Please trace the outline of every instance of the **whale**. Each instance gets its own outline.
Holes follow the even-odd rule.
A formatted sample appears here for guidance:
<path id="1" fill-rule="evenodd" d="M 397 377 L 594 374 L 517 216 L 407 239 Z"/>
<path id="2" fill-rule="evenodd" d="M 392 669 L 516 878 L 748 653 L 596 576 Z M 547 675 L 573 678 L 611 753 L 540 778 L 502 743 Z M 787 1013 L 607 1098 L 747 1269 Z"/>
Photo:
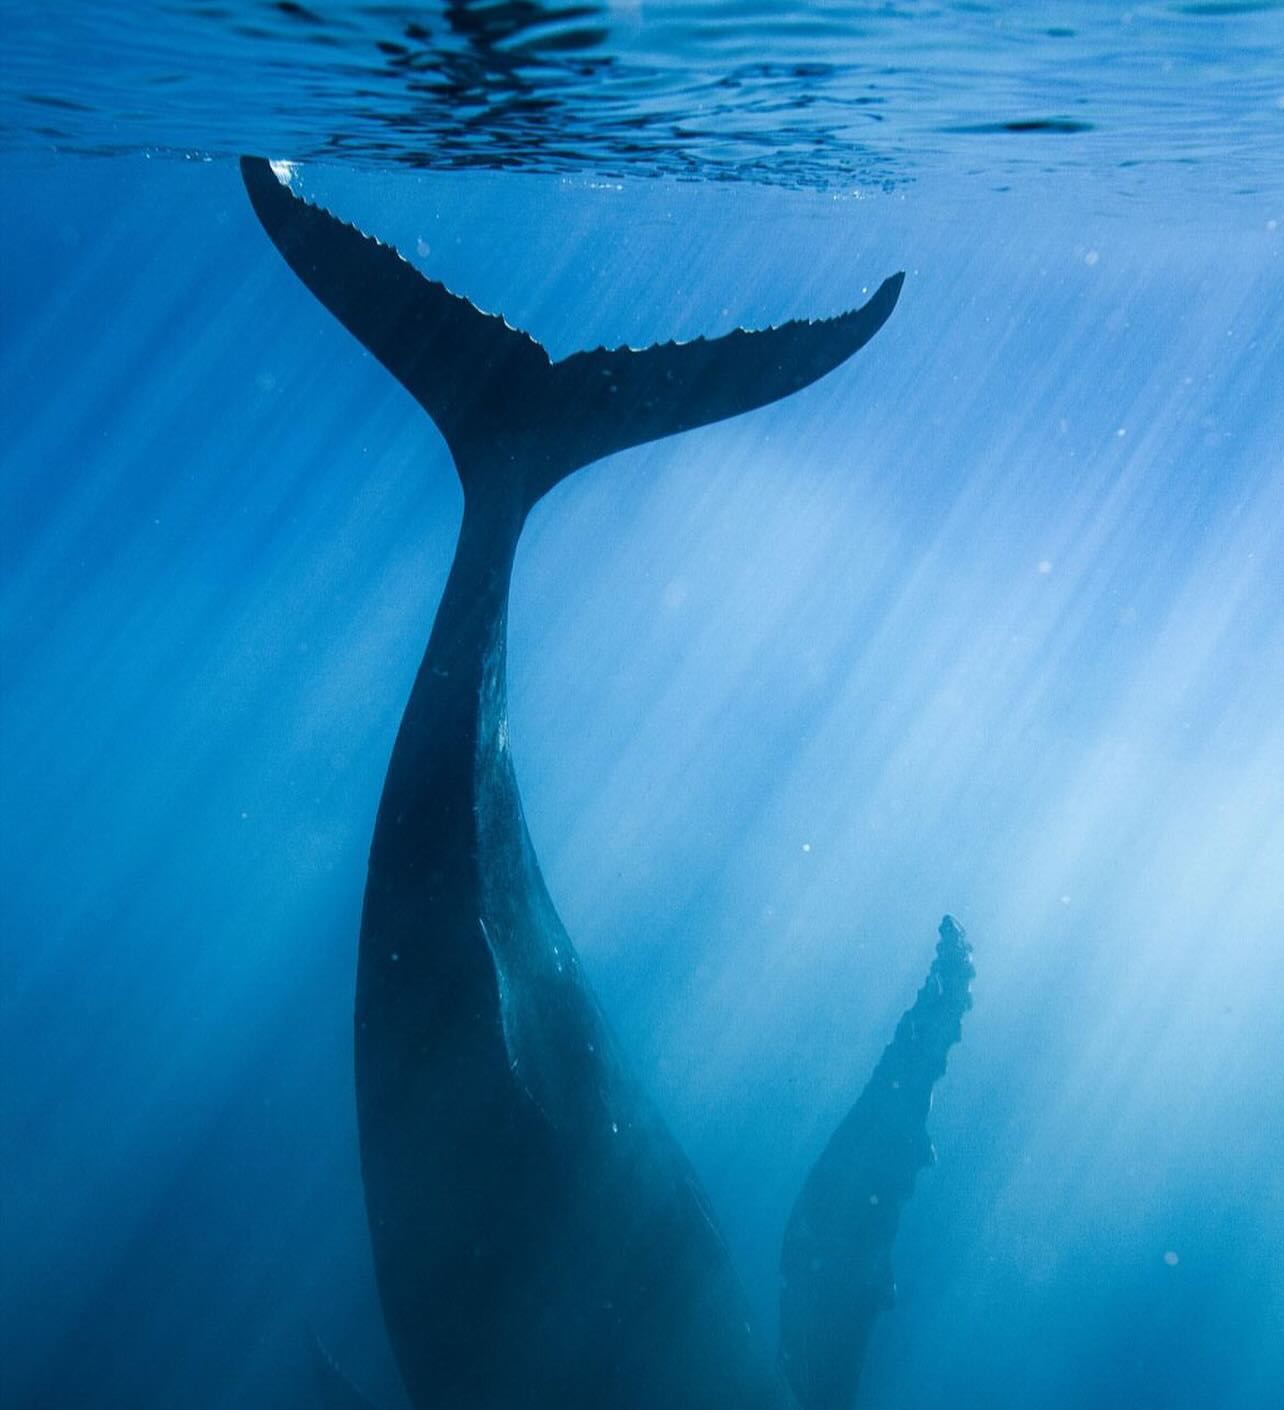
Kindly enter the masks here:
<path id="1" fill-rule="evenodd" d="M 946 916 L 928 977 L 861 1096 L 816 1160 L 784 1232 L 779 1350 L 760 1336 L 721 1232 L 695 1171 L 622 1052 L 545 885 L 524 816 L 509 740 L 506 686 L 507 612 L 516 546 L 531 509 L 565 477 L 618 451 L 747 412 L 789 395 L 837 369 L 879 332 L 896 307 L 904 275 L 888 277 L 863 306 L 836 317 L 641 349 L 595 349 L 554 361 L 535 339 L 422 274 L 396 251 L 298 194 L 284 164 L 246 156 L 240 169 L 253 209 L 269 238 L 304 285 L 416 399 L 441 432 L 463 487 L 464 509 L 453 561 L 391 753 L 370 846 L 357 956 L 353 1047 L 360 1164 L 378 1300 L 408 1401 L 424 1410 L 850 1410 L 871 1326 L 891 1300 L 890 1249 L 900 1211 L 931 1151 L 923 1129 L 932 1092 L 970 1001 L 971 953 L 960 926 Z M 320 1402 L 348 1410 L 370 1403 L 318 1347 Z"/>

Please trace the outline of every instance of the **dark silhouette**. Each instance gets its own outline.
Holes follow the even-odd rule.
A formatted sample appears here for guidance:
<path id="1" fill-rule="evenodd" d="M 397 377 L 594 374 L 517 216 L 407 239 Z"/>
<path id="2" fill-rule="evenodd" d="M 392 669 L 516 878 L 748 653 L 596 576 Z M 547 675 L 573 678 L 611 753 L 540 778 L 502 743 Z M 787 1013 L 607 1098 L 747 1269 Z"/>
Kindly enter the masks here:
<path id="1" fill-rule="evenodd" d="M 359 952 L 355 1039 L 361 1158 L 378 1286 L 392 1344 L 413 1405 L 478 1410 L 846 1410 L 831 1370 L 865 1334 L 826 1300 L 861 1301 L 872 1265 L 883 1266 L 895 1225 L 868 1230 L 878 1250 L 856 1250 L 852 1291 L 839 1270 L 866 1227 L 850 1218 L 842 1174 L 852 1146 L 856 1173 L 903 1199 L 922 1149 L 912 1136 L 967 997 L 957 955 L 932 1039 L 905 1059 L 916 1075 L 899 1102 L 863 1098 L 812 1175 L 789 1231 L 783 1374 L 750 1328 L 745 1300 L 694 1172 L 620 1055 L 547 893 L 524 821 L 507 741 L 505 666 L 507 596 L 516 545 L 530 507 L 563 477 L 611 452 L 762 406 L 822 377 L 871 339 L 894 309 L 903 276 L 888 278 L 865 307 L 831 320 L 645 349 L 584 352 L 554 363 L 534 340 L 419 274 L 394 251 L 296 197 L 263 160 L 243 159 L 243 178 L 261 222 L 300 279 L 419 400 L 444 434 L 464 486 L 465 510 L 454 562 L 392 754 L 371 849 Z M 823 1278 L 798 1277 L 797 1258 L 812 1237 L 837 1260 Z M 319 1355 L 330 1405 L 364 1404 Z"/>
<path id="2" fill-rule="evenodd" d="M 918 1171 L 932 1163 L 933 1152 L 925 1130 L 934 1084 L 944 1074 L 948 1050 L 961 1036 L 962 1016 L 971 1005 L 969 986 L 974 973 L 964 932 L 949 915 L 941 921 L 936 957 L 913 1005 L 902 1017 L 865 1090 L 812 1169 L 788 1221 L 782 1250 L 781 1329 L 782 1365 L 802 1407 L 851 1407 L 869 1337 L 878 1314 L 892 1306 L 895 1291 L 889 1258 L 901 1211 L 912 1193 Z"/>

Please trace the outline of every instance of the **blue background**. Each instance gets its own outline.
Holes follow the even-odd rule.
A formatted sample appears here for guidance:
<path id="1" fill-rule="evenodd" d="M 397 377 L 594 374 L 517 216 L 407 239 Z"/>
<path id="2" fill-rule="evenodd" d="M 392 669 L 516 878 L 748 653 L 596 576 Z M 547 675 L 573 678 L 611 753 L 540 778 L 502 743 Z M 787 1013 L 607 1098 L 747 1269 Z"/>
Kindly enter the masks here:
<path id="1" fill-rule="evenodd" d="M 1266 1407 L 1284 1379 L 1284 1024 L 1284 618 L 1284 302 L 1277 203 L 1257 197 L 1161 217 L 1066 178 L 1014 195 L 853 196 L 509 175 L 375 178 L 309 168 L 302 186 L 561 354 L 841 311 L 899 267 L 909 275 L 894 319 L 850 365 L 786 403 L 591 467 L 556 490 L 534 515 L 519 555 L 512 616 L 512 741 L 531 826 L 554 896 L 614 1024 L 706 1181 L 767 1333 L 774 1333 L 775 1261 L 788 1205 L 925 973 L 940 914 L 956 913 L 976 944 L 976 1002 L 931 1116 L 939 1164 L 922 1178 L 895 1251 L 900 1303 L 875 1334 L 862 1403 L 899 1408 Z M 364 858 L 386 757 L 447 569 L 462 502 L 439 435 L 410 400 L 296 282 L 255 224 L 232 165 L 7 157 L 2 231 L 3 959 L 3 1398 L 17 1408 L 309 1405 L 308 1327 L 389 1410 L 399 1403 L 368 1270 L 352 1108 L 349 1012 Z"/>

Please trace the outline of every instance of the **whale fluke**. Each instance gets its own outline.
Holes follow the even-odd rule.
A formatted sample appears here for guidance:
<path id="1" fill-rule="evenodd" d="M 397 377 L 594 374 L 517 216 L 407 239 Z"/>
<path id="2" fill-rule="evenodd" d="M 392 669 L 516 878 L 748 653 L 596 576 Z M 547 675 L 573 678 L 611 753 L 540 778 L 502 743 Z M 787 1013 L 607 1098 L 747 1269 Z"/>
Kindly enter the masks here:
<path id="1" fill-rule="evenodd" d="M 826 321 L 794 321 L 761 331 L 738 330 L 714 339 L 578 353 L 555 363 L 536 340 L 421 274 L 393 249 L 298 196 L 265 159 L 243 156 L 240 169 L 254 208 L 266 231 L 300 279 L 352 334 L 403 384 L 440 427 L 467 491 L 520 484 L 526 508 L 572 471 L 616 451 L 743 413 L 800 390 L 837 367 L 873 337 L 894 310 L 904 274 L 889 276 L 864 306 Z"/>
<path id="2" fill-rule="evenodd" d="M 934 1161 L 926 1126 L 934 1083 L 945 1073 L 948 1050 L 960 1039 L 963 1014 L 971 1007 L 970 982 L 975 975 L 965 934 L 951 916 L 942 919 L 935 959 L 910 1009 L 905 1012 L 860 1098 L 836 1131 L 808 1177 L 788 1221 L 781 1258 L 781 1363 L 801 1410 L 851 1410 L 868 1341 L 878 1315 L 893 1304 L 894 1288 L 890 1256 L 902 1209 L 912 1193 L 918 1172 Z"/>

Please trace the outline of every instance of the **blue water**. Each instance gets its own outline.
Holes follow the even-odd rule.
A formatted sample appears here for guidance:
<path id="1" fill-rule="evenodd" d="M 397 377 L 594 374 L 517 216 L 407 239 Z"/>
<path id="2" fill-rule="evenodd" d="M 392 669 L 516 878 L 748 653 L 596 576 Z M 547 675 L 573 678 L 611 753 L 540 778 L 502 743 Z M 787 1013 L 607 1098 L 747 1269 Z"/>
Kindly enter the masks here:
<path id="1" fill-rule="evenodd" d="M 922 980 L 941 913 L 958 914 L 976 947 L 975 1003 L 930 1118 L 938 1164 L 921 1179 L 895 1248 L 899 1303 L 876 1330 L 859 1404 L 898 1410 L 1266 1410 L 1284 1385 L 1284 943 L 1284 268 L 1284 13 L 1278 5 L 1041 6 L 772 7 L 611 5 L 552 19 L 537 6 L 320 7 L 128 7 L 5 5 L 12 60 L 3 78 L 0 364 L 2 1110 L 0 1404 L 22 1410 L 311 1406 L 310 1328 L 387 1410 L 403 1405 L 374 1297 L 357 1162 L 351 1067 L 351 991 L 365 856 L 387 755 L 447 570 L 462 500 L 440 437 L 407 396 L 300 286 L 261 233 L 228 156 L 244 148 L 304 159 L 299 186 L 560 354 L 840 312 L 900 267 L 908 278 L 893 320 L 851 364 L 785 403 L 602 463 L 562 484 L 535 512 L 519 553 L 511 628 L 512 743 L 530 825 L 553 894 L 613 1024 L 707 1185 L 763 1326 L 774 1327 L 778 1244 L 792 1198 Z M 376 48 L 423 25 L 414 65 Z"/>

